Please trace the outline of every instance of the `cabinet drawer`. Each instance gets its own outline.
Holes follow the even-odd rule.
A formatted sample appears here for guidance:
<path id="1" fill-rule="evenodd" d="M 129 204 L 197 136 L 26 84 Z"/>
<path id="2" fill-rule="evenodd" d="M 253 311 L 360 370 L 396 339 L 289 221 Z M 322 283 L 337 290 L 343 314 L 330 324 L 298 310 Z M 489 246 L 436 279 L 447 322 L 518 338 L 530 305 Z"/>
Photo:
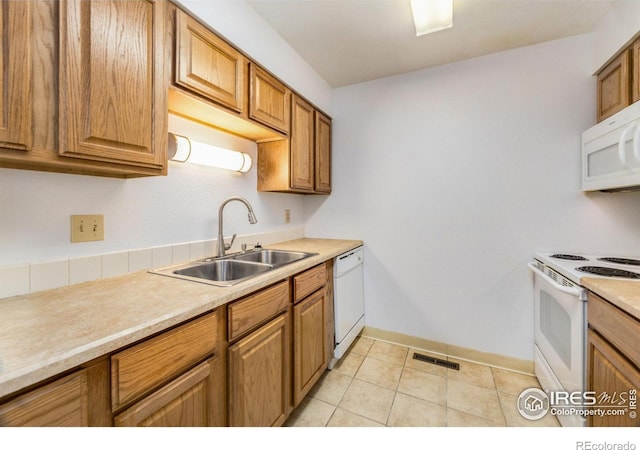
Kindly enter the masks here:
<path id="1" fill-rule="evenodd" d="M 215 351 L 217 342 L 217 313 L 213 312 L 113 355 L 111 359 L 112 391 L 112 406 L 114 410 L 119 408 L 183 372 Z"/>
<path id="2" fill-rule="evenodd" d="M 640 334 L 640 322 L 615 306 L 596 295 L 589 292 L 588 301 L 588 321 L 590 327 L 596 330 L 637 366 L 640 367 L 640 348 L 637 344 L 637 338 Z"/>
<path id="3" fill-rule="evenodd" d="M 41 387 L 0 406 L 0 426 L 16 427 L 20 426 L 35 427 L 67 426 L 74 427 L 86 426 L 89 424 L 88 417 L 88 391 L 86 370 L 82 370 Z"/>
<path id="4" fill-rule="evenodd" d="M 321 264 L 294 277 L 293 281 L 294 297 L 294 302 L 297 302 L 304 298 L 326 284 L 326 268 L 325 264 Z"/>
<path id="5" fill-rule="evenodd" d="M 258 325 L 267 321 L 281 312 L 290 304 L 289 286 L 288 281 L 283 281 L 275 285 L 229 305 L 228 310 L 229 332 L 229 341 L 233 341 Z"/>
<path id="6" fill-rule="evenodd" d="M 212 422 L 211 417 L 212 385 L 215 381 L 212 377 L 213 371 L 212 367 L 214 359 L 210 359 L 182 375 L 167 385 L 132 406 L 114 418 L 114 426 L 129 427 L 133 426 L 158 427 L 211 426 Z"/>

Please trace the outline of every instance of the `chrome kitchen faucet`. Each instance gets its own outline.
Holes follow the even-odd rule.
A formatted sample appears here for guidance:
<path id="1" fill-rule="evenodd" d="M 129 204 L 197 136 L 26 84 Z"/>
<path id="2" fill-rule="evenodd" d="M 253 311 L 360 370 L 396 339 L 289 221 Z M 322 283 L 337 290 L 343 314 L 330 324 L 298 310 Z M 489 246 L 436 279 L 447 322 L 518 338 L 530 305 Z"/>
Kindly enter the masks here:
<path id="1" fill-rule="evenodd" d="M 230 249 L 235 239 L 236 234 L 233 235 L 230 244 L 226 244 L 224 241 L 223 232 L 223 212 L 224 206 L 228 203 L 232 201 L 239 201 L 245 204 L 248 210 L 248 219 L 250 224 L 254 224 L 257 223 L 257 219 L 249 202 L 245 199 L 241 197 L 233 196 L 235 197 L 230 197 L 223 201 L 219 208 L 218 217 L 218 248 L 217 257 L 225 256 L 225 251 Z"/>

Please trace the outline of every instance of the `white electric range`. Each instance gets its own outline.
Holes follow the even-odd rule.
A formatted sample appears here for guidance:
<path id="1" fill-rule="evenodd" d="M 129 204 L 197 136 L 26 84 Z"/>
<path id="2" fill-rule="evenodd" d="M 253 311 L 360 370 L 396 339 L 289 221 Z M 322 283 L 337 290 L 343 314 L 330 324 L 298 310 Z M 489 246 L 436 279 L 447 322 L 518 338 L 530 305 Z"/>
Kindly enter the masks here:
<path id="1" fill-rule="evenodd" d="M 548 392 L 584 392 L 586 388 L 586 350 L 587 316 L 586 290 L 581 286 L 581 280 L 586 277 L 640 279 L 640 258 L 585 255 L 573 253 L 537 253 L 533 262 L 529 263 L 529 267 L 534 273 L 534 329 L 535 345 L 534 356 L 535 372 L 543 389 Z M 563 426 L 586 426 L 586 417 L 578 412 L 574 415 L 556 416 Z"/>

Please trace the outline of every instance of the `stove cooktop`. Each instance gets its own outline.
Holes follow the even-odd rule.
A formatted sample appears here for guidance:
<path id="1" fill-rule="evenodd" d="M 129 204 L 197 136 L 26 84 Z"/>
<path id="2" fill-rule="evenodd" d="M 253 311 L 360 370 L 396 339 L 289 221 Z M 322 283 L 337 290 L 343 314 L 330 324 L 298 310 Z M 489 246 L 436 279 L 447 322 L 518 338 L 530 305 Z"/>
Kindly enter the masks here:
<path id="1" fill-rule="evenodd" d="M 606 277 L 629 278 L 636 279 L 640 279 L 640 274 L 633 272 L 616 268 L 595 266 L 582 266 L 576 268 L 576 270 L 587 273 L 591 274 L 600 275 Z"/>
<path id="2" fill-rule="evenodd" d="M 580 280 L 584 277 L 614 278 L 621 279 L 640 280 L 640 258 L 597 256 L 568 253 L 539 253 L 535 255 L 537 260 L 564 276 L 576 284 L 580 284 Z"/>

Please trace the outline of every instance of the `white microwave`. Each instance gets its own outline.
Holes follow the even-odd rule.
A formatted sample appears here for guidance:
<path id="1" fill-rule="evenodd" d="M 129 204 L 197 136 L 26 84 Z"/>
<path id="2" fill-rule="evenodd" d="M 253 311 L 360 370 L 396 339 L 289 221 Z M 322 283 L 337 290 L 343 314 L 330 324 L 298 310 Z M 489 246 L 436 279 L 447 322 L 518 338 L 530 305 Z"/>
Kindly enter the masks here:
<path id="1" fill-rule="evenodd" d="M 621 111 L 583 132 L 582 137 L 582 191 L 611 191 L 640 190 L 640 102 L 636 102 Z"/>

